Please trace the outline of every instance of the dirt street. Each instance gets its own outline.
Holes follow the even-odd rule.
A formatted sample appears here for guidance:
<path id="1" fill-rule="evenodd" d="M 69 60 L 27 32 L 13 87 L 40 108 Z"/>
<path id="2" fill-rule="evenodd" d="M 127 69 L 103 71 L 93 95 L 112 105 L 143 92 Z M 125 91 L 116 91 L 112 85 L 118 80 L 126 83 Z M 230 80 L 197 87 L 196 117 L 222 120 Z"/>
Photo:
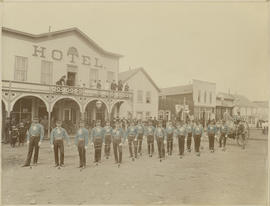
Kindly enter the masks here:
<path id="1" fill-rule="evenodd" d="M 107 161 L 102 155 L 102 164 L 98 166 L 93 165 L 93 148 L 87 148 L 87 168 L 82 171 L 78 168 L 78 153 L 76 149 L 65 146 L 65 167 L 61 170 L 54 168 L 54 158 L 48 140 L 41 145 L 38 167 L 22 168 L 27 152 L 27 146 L 12 148 L 8 145 L 2 143 L 2 204 L 117 204 L 214 204 L 220 203 L 227 204 L 266 204 L 267 178 L 266 156 L 267 152 L 267 140 L 250 140 L 246 150 L 240 149 L 233 140 L 230 140 L 226 152 L 221 151 L 219 147 L 215 153 L 210 153 L 207 149 L 208 143 L 205 139 L 202 143 L 204 148 L 200 157 L 195 156 L 193 152 L 185 154 L 183 159 L 179 159 L 176 141 L 174 147 L 173 156 L 167 157 L 161 164 L 157 158 L 157 148 L 155 144 L 155 155 L 151 158 L 146 155 L 146 142 L 144 139 L 143 150 L 143 156 L 133 163 L 128 157 L 128 146 L 124 146 L 123 163 L 119 169 L 114 163 L 114 159 L 111 151 L 111 157 Z"/>

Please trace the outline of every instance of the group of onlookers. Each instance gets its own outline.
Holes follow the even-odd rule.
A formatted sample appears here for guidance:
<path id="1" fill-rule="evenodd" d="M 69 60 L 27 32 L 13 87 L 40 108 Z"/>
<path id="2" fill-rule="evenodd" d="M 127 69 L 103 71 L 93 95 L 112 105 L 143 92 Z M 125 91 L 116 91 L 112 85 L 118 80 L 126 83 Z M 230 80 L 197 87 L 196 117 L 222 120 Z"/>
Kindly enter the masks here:
<path id="1" fill-rule="evenodd" d="M 128 83 L 123 84 L 122 80 L 119 80 L 117 84 L 115 80 L 114 79 L 111 83 L 109 80 L 106 80 L 105 84 L 103 86 L 101 80 L 92 80 L 90 84 L 90 88 L 95 89 L 100 89 L 98 90 L 105 89 L 103 90 L 121 91 L 129 91 L 129 87 Z M 63 86 L 76 86 L 72 84 L 75 82 L 72 80 L 66 79 L 66 75 L 63 75 L 56 83 L 56 85 Z M 87 85 L 83 84 L 80 86 L 84 87 Z"/>

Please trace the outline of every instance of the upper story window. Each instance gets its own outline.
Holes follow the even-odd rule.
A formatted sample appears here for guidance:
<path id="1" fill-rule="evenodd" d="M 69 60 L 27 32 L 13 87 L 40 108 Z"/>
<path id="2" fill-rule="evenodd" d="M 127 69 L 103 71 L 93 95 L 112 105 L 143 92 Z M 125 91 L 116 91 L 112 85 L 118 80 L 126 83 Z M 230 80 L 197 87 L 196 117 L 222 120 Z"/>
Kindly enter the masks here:
<path id="1" fill-rule="evenodd" d="M 209 99 L 211 105 L 212 103 L 212 92 L 210 92 L 210 94 Z"/>
<path id="2" fill-rule="evenodd" d="M 17 81 L 26 81 L 27 79 L 28 60 L 28 58 L 19 56 L 15 56 L 15 62 L 14 79 Z"/>
<path id="3" fill-rule="evenodd" d="M 198 103 L 200 103 L 201 97 L 201 90 L 199 90 L 198 93 Z"/>
<path id="4" fill-rule="evenodd" d="M 151 93 L 152 92 L 148 91 L 146 93 L 146 103 L 150 104 L 151 102 Z"/>
<path id="5" fill-rule="evenodd" d="M 44 84 L 52 84 L 52 74 L 53 66 L 53 62 L 42 60 L 41 63 L 41 83 Z"/>
<path id="6" fill-rule="evenodd" d="M 138 90 L 137 93 L 137 102 L 139 103 L 143 103 L 143 91 L 142 90 Z"/>
<path id="7" fill-rule="evenodd" d="M 111 82 L 114 80 L 114 72 L 110 71 L 108 71 L 107 74 L 107 79 L 110 83 Z"/>
<path id="8" fill-rule="evenodd" d="M 207 97 L 207 92 L 205 90 L 204 95 L 204 103 L 206 103 Z"/>

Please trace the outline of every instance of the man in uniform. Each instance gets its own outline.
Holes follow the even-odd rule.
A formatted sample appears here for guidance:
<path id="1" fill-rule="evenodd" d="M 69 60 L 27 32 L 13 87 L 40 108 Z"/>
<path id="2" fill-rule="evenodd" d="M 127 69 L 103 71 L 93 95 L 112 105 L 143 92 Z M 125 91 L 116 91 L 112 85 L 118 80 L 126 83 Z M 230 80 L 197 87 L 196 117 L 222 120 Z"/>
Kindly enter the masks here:
<path id="1" fill-rule="evenodd" d="M 162 159 L 165 159 L 165 151 L 164 144 L 166 144 L 166 139 L 165 141 L 166 136 L 166 132 L 164 128 L 162 126 L 162 122 L 160 121 L 159 120 L 157 128 L 155 129 L 154 136 L 156 140 L 157 143 L 158 151 L 160 161 L 161 163 Z"/>
<path id="2" fill-rule="evenodd" d="M 97 166 L 100 161 L 101 163 L 101 157 L 102 145 L 104 142 L 104 130 L 101 126 L 101 122 L 102 121 L 98 120 L 96 122 L 96 127 L 93 128 L 91 132 L 91 135 L 92 145 L 94 145 L 94 151 L 95 149 L 94 158 L 94 164 L 95 162 Z"/>
<path id="3" fill-rule="evenodd" d="M 168 121 L 168 124 L 165 131 L 166 131 L 167 147 L 167 151 L 168 155 L 172 156 L 170 155 L 172 155 L 173 145 L 173 138 L 174 128 L 171 121 Z"/>
<path id="4" fill-rule="evenodd" d="M 65 129 L 61 127 L 62 123 L 62 121 L 61 120 L 57 120 L 56 125 L 56 127 L 52 130 L 50 140 L 51 148 L 54 149 L 55 165 L 55 167 L 64 167 L 64 137 L 70 146 L 70 144 L 69 137 Z M 59 157 L 58 153 L 60 150 L 60 166 L 59 163 Z"/>
<path id="5" fill-rule="evenodd" d="M 34 148 L 35 148 L 34 158 L 33 162 L 35 167 L 37 164 L 38 159 L 39 147 L 44 137 L 44 130 L 42 125 L 38 123 L 38 117 L 34 117 L 33 120 L 33 121 L 28 131 L 27 132 L 27 137 L 28 153 L 26 161 L 23 167 L 27 167 L 30 166 L 32 155 Z"/>
<path id="6" fill-rule="evenodd" d="M 188 119 L 186 127 L 187 139 L 187 146 L 188 152 L 191 152 L 192 135 L 193 127 L 193 123 L 189 120 Z"/>
<path id="7" fill-rule="evenodd" d="M 14 148 L 17 140 L 19 136 L 19 132 L 17 127 L 14 125 L 13 124 L 11 128 L 10 141 L 11 147 Z"/>
<path id="8" fill-rule="evenodd" d="M 222 125 L 220 127 L 220 133 L 219 146 L 224 148 L 221 149 L 224 151 L 225 151 L 226 141 L 227 136 L 228 132 L 228 128 L 226 124 L 226 120 L 224 120 L 226 119 L 222 120 Z"/>
<path id="9" fill-rule="evenodd" d="M 139 120 L 138 123 L 137 128 L 136 126 L 137 132 L 136 138 L 138 141 L 138 152 L 142 157 L 142 150 L 141 152 L 142 148 L 142 144 L 144 133 L 145 130 L 144 125 L 143 125 L 141 120 Z"/>
<path id="10" fill-rule="evenodd" d="M 111 145 L 112 137 L 112 127 L 110 125 L 110 121 L 106 121 L 106 126 L 104 128 L 104 134 L 105 142 L 105 146 L 104 150 L 106 158 L 107 159 L 109 158 Z"/>
<path id="11" fill-rule="evenodd" d="M 200 147 L 201 137 L 203 133 L 203 128 L 201 124 L 200 126 L 198 119 L 197 121 L 196 119 L 195 124 L 193 128 L 193 133 L 194 143 L 195 151 L 198 157 L 199 155 L 200 157 Z"/>
<path id="12" fill-rule="evenodd" d="M 128 139 L 129 148 L 130 156 L 132 159 L 133 162 L 134 160 L 132 148 L 132 144 L 134 147 L 135 158 L 137 158 L 137 147 L 138 143 L 137 139 L 136 135 L 137 137 L 137 129 L 134 124 L 136 123 L 133 121 L 131 121 L 130 125 L 127 129 L 126 134 L 126 136 Z"/>
<path id="13" fill-rule="evenodd" d="M 86 130 L 84 121 L 81 120 L 79 124 L 79 128 L 76 134 L 75 139 L 75 145 L 77 146 L 79 154 L 80 163 L 79 168 L 85 168 L 86 166 L 86 150 L 88 146 L 88 141 L 89 133 L 87 129 Z"/>
<path id="14" fill-rule="evenodd" d="M 186 134 L 186 129 L 182 121 L 181 122 L 177 122 L 177 127 L 174 131 L 174 136 L 178 138 L 179 154 L 181 159 L 183 157 L 184 153 L 185 140 Z"/>
<path id="15" fill-rule="evenodd" d="M 122 146 L 125 141 L 125 135 L 123 130 L 120 126 L 120 124 L 118 120 L 115 125 L 115 127 L 112 131 L 113 151 L 114 150 L 115 163 L 118 164 L 118 168 L 119 167 L 122 161 Z"/>
<path id="16" fill-rule="evenodd" d="M 24 144 L 26 132 L 26 129 L 23 122 L 20 122 L 19 125 L 19 130 L 18 128 L 19 134 L 19 147 L 22 143 L 23 146 Z"/>
<path id="17" fill-rule="evenodd" d="M 211 152 L 212 154 L 214 151 L 214 147 L 215 137 L 217 130 L 217 128 L 216 128 L 214 120 L 213 119 L 210 123 L 210 125 L 209 125 L 207 130 L 208 134 L 209 142 L 209 149 Z"/>
<path id="18" fill-rule="evenodd" d="M 154 150 L 154 140 L 155 126 L 154 128 L 153 123 L 150 119 L 148 122 L 148 125 L 145 130 L 145 136 L 147 137 L 148 153 L 149 157 L 152 157 Z"/>

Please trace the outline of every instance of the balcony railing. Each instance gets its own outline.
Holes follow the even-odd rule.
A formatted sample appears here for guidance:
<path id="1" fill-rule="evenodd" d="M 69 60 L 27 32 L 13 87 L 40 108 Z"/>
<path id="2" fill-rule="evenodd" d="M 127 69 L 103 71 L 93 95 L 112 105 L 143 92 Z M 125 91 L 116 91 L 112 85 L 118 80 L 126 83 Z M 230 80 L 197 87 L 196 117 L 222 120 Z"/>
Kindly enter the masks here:
<path id="1" fill-rule="evenodd" d="M 110 90 L 94 89 L 83 87 L 70 86 L 50 85 L 35 83 L 24 82 L 14 81 L 2 80 L 2 90 L 5 91 L 15 91 L 31 93 L 53 94 L 64 95 L 80 96 L 95 97 L 105 98 L 126 99 L 130 99 L 132 96 L 132 91 L 114 91 Z"/>

